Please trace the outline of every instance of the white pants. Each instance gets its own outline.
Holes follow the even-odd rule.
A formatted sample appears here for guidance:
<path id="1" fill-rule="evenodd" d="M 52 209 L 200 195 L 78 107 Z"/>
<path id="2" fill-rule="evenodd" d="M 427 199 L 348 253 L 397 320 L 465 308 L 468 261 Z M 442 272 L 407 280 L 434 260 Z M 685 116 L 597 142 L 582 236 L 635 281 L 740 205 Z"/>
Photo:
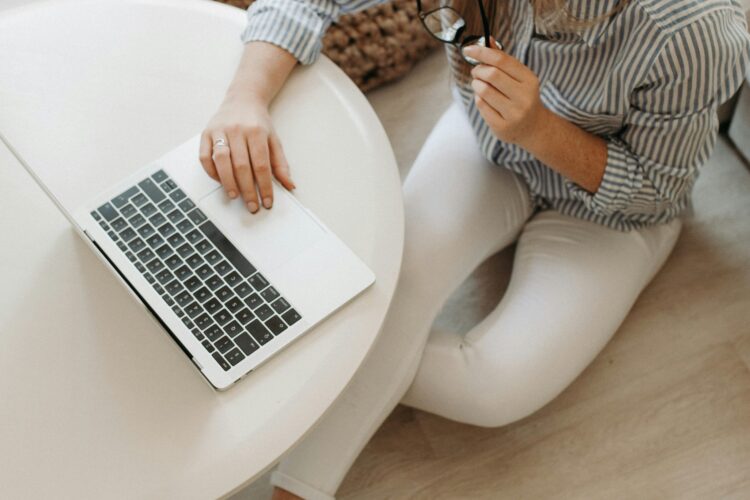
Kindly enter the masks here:
<path id="1" fill-rule="evenodd" d="M 550 211 L 533 215 L 526 186 L 516 175 L 483 159 L 463 110 L 456 103 L 446 111 L 430 135 L 403 185 L 406 209 L 406 237 L 401 275 L 380 336 L 348 387 L 315 428 L 282 461 L 272 476 L 272 483 L 309 500 L 331 499 L 358 454 L 398 402 L 455 420 L 481 426 L 502 426 L 531 414 L 553 399 L 585 369 L 616 331 L 644 287 L 663 264 L 674 245 L 681 227 L 680 221 L 625 233 Z M 499 305 L 466 335 L 431 331 L 431 325 L 448 297 L 482 261 L 518 239 L 510 283 Z"/>

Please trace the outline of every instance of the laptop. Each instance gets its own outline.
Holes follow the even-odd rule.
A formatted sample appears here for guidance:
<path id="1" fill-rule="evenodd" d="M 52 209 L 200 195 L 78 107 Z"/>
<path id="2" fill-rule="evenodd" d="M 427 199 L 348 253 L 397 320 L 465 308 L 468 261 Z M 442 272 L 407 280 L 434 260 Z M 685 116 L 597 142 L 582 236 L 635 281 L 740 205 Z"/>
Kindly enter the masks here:
<path id="1" fill-rule="evenodd" d="M 240 199 L 230 200 L 218 183 L 207 176 L 198 161 L 199 139 L 199 134 L 110 187 L 70 213 L 71 222 L 96 254 L 150 312 L 213 388 L 224 391 L 375 282 L 373 272 L 328 228 L 291 193 L 274 180 L 274 208 L 250 214 Z M 42 188 L 57 202 L 54 196 L 37 177 Z M 57 203 L 66 216 L 69 210 Z M 23 159 L 8 145 L 22 163 Z"/>

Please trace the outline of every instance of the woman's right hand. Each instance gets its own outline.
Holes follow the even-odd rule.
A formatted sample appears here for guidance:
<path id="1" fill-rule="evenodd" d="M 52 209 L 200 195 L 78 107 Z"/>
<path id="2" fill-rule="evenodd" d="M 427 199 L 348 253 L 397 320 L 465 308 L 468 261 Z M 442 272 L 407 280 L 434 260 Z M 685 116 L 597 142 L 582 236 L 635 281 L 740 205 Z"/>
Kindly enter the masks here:
<path id="1" fill-rule="evenodd" d="M 273 203 L 272 174 L 287 189 L 292 190 L 296 187 L 291 178 L 288 164 L 280 142 L 274 130 L 267 104 L 261 99 L 249 94 L 228 95 L 206 127 L 201 136 L 200 155 L 201 164 L 209 176 L 221 183 L 227 195 L 231 198 L 241 197 L 250 212 L 256 213 L 261 204 L 269 210 Z M 213 145 L 222 138 L 225 145 Z"/>

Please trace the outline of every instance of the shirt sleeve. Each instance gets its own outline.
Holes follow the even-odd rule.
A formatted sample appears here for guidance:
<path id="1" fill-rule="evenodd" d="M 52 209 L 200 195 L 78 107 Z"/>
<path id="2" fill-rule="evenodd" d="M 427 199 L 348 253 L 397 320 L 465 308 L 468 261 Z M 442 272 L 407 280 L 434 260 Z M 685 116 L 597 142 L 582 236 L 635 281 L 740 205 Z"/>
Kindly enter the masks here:
<path id="1" fill-rule="evenodd" d="M 573 195 L 593 211 L 603 215 L 618 213 L 628 216 L 660 214 L 684 201 L 689 195 L 700 168 L 709 157 L 715 145 L 719 128 L 717 107 L 730 98 L 741 85 L 749 62 L 750 42 L 744 17 L 737 9 L 726 9 L 710 14 L 676 32 L 657 56 L 646 79 L 631 95 L 631 108 L 626 115 L 624 129 L 616 136 L 608 138 L 608 160 L 599 189 L 593 195 L 571 181 L 565 181 Z"/>
<path id="2" fill-rule="evenodd" d="M 302 64 L 311 64 L 317 60 L 322 48 L 322 39 L 329 26 L 343 14 L 356 12 L 385 2 L 388 0 L 256 0 L 247 10 L 248 23 L 241 37 L 243 42 L 262 41 L 274 44 L 288 51 Z"/>

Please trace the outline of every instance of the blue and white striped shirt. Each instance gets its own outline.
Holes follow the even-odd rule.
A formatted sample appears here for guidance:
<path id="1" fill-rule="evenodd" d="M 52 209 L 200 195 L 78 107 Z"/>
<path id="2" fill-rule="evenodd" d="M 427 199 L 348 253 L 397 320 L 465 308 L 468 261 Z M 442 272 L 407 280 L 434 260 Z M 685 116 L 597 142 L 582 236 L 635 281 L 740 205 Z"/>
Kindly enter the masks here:
<path id="1" fill-rule="evenodd" d="M 691 192 L 700 170 L 715 146 L 718 130 L 717 108 L 739 88 L 749 61 L 750 43 L 744 14 L 737 0 L 631 0 L 616 16 L 578 33 L 546 37 L 535 35 L 532 8 L 529 0 L 510 0 L 510 33 L 496 33 L 498 39 L 508 41 L 506 50 L 538 75 L 542 102 L 552 111 L 608 142 L 608 160 L 599 189 L 593 194 L 549 168 L 520 147 L 500 141 L 492 133 L 475 106 L 471 86 L 454 85 L 454 96 L 462 102 L 473 126 L 481 150 L 489 160 L 517 172 L 526 182 L 537 205 L 624 231 L 673 219 L 689 205 Z M 387 0 L 258 0 L 248 8 L 248 24 L 242 36 L 244 42 L 259 40 L 276 44 L 292 53 L 303 65 L 317 60 L 325 31 L 340 15 L 368 8 Z M 612 9 L 619 0 L 568 0 L 572 12 L 581 18 L 593 18 Z M 446 44 L 449 62 L 456 72 L 456 49 Z"/>

